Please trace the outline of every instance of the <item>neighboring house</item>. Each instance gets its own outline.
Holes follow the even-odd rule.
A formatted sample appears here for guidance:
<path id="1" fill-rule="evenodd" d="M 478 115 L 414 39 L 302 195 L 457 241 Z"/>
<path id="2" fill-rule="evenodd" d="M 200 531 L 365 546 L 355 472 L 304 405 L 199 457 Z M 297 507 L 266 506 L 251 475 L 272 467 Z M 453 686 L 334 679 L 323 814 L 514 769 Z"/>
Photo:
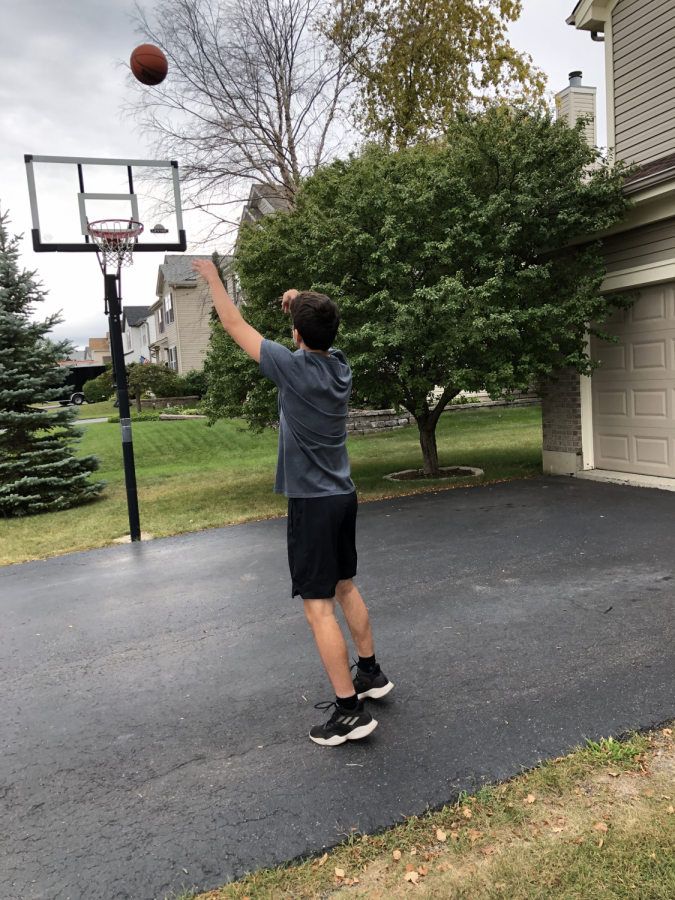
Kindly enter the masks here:
<path id="1" fill-rule="evenodd" d="M 151 361 L 167 365 L 179 373 L 202 368 L 209 340 L 212 304 L 208 287 L 191 269 L 191 259 L 210 259 L 212 255 L 180 255 L 167 255 L 159 269 L 156 293 L 158 298 L 149 309 L 146 324 L 153 329 L 148 350 Z M 262 184 L 253 184 L 242 213 L 241 222 L 257 223 L 266 215 L 279 211 L 287 211 L 289 207 L 281 189 Z M 230 296 L 238 306 L 242 301 L 241 292 L 231 267 L 232 256 L 221 256 L 225 285 Z M 131 336 L 132 346 L 137 347 Z M 142 326 L 140 318 L 137 323 Z"/>
<path id="2" fill-rule="evenodd" d="M 210 334 L 210 320 L 212 304 L 208 285 L 191 270 L 191 259 L 211 259 L 210 255 L 181 255 L 167 255 L 159 269 L 156 293 L 158 300 L 148 309 L 154 320 L 155 335 L 149 346 L 152 361 L 167 365 L 180 374 L 202 368 Z M 230 275 L 226 277 L 228 291 L 232 288 Z M 227 266 L 231 261 L 231 257 L 222 257 Z"/>
<path id="3" fill-rule="evenodd" d="M 69 356 L 68 361 L 72 361 L 79 362 L 90 360 L 92 359 L 90 348 L 88 346 L 81 350 L 73 350 Z"/>
<path id="4" fill-rule="evenodd" d="M 90 358 L 98 364 L 104 364 L 112 361 L 109 332 L 107 332 L 105 338 L 90 338 L 89 343 L 89 348 Z"/>
<path id="5" fill-rule="evenodd" d="M 603 327 L 618 337 L 618 343 L 592 340 L 591 355 L 603 365 L 590 379 L 566 370 L 543 400 L 544 471 L 553 473 L 675 487 L 675 75 L 672 64 L 675 54 L 674 0 L 580 0 L 567 22 L 578 29 L 589 31 L 594 40 L 604 40 L 607 81 L 608 145 L 615 148 L 615 158 L 639 164 L 641 169 L 627 180 L 625 190 L 635 204 L 623 223 L 600 235 L 608 274 L 602 288 L 607 292 L 639 292 L 640 298 L 630 311 L 618 311 Z M 575 103 L 588 102 L 588 89 L 574 83 L 559 96 L 559 114 L 578 115 Z M 581 89 L 585 97 L 574 95 Z"/>
<path id="6" fill-rule="evenodd" d="M 254 224 L 260 221 L 264 216 L 280 211 L 288 211 L 290 207 L 289 203 L 282 188 L 255 182 L 251 187 L 248 199 L 241 216 L 240 225 L 245 223 Z"/>
<path id="7" fill-rule="evenodd" d="M 151 306 L 125 306 L 123 310 L 122 321 L 123 340 L 125 363 L 150 361 L 150 346 L 155 340 L 154 317 L 150 311 Z"/>

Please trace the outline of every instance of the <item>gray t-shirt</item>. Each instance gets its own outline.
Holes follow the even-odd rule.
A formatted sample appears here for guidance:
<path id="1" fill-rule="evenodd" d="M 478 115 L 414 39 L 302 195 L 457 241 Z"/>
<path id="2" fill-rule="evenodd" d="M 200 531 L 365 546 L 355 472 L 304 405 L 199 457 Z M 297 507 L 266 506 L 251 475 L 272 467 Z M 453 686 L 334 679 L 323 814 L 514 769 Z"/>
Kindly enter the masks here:
<path id="1" fill-rule="evenodd" d="M 299 350 L 292 352 L 277 342 L 262 340 L 259 371 L 276 384 L 279 390 L 280 425 L 278 459 L 274 491 L 290 497 L 300 498 L 351 493 L 355 488 L 350 476 L 350 465 L 346 447 L 346 420 L 352 385 L 351 369 L 342 351 L 330 349 L 330 356 Z"/>

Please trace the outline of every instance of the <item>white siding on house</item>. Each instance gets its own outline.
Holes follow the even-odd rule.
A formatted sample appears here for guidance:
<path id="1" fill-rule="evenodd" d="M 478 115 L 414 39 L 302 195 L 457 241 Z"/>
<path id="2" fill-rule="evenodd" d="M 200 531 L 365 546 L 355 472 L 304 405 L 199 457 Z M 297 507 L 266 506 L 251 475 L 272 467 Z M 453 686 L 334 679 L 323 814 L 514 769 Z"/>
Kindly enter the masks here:
<path id="1" fill-rule="evenodd" d="M 672 74 L 675 63 L 675 0 L 619 0 L 612 13 L 612 42 L 614 85 L 615 149 L 617 159 L 646 164 L 675 151 L 675 79 Z"/>
<path id="2" fill-rule="evenodd" d="M 182 374 L 193 369 L 200 370 L 203 366 L 210 333 L 210 312 L 213 304 L 207 287 L 201 279 L 195 288 L 177 289 L 174 295 L 176 299 L 175 304 L 176 317 L 179 336 L 178 346 L 179 350 L 179 370 Z"/>
<path id="3" fill-rule="evenodd" d="M 566 118 L 572 128 L 579 118 L 589 116 L 593 119 L 587 123 L 584 130 L 586 139 L 590 146 L 596 146 L 597 142 L 596 134 L 597 130 L 596 123 L 596 88 L 592 87 L 580 86 L 582 87 L 569 87 L 558 94 L 556 98 L 556 108 L 557 118 Z"/>
<path id="4" fill-rule="evenodd" d="M 675 259 L 675 219 L 671 218 L 637 228 L 603 239 L 602 255 L 609 273 L 636 267 Z"/>

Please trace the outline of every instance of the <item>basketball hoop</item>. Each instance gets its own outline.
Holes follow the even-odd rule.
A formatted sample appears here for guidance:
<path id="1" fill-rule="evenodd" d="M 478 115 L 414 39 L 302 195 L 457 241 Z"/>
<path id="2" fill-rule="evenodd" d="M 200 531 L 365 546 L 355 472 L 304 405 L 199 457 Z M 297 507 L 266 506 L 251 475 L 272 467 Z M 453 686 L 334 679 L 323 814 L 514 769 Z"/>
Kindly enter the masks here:
<path id="1" fill-rule="evenodd" d="M 133 261 L 132 256 L 134 245 L 137 238 L 143 231 L 144 226 L 139 222 L 129 219 L 122 220 L 100 220 L 87 224 L 87 230 L 101 254 L 104 268 L 110 260 L 116 262 L 118 270 L 124 265 L 131 265 Z"/>

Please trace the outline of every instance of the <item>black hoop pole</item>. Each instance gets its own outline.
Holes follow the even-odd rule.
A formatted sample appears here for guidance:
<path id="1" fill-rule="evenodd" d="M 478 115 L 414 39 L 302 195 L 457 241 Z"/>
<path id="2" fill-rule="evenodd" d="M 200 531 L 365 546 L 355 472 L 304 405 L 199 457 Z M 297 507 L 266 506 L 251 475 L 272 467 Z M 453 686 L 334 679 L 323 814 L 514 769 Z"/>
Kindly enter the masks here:
<path id="1" fill-rule="evenodd" d="M 122 437 L 122 448 L 131 542 L 141 541 L 141 534 L 135 469 L 128 392 L 120 318 L 121 313 L 118 292 L 119 273 L 115 275 L 104 273 L 105 285 L 105 296 L 109 317 L 109 323 L 112 357 L 115 376 Z"/>

